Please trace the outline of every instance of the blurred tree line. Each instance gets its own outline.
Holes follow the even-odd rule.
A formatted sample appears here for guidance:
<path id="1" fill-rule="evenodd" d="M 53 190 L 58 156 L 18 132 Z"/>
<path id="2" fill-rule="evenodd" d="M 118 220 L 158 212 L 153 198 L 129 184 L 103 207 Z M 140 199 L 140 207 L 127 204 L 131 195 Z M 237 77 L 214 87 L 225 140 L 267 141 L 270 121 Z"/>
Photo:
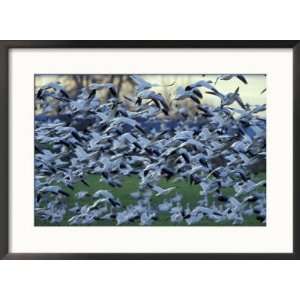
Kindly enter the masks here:
<path id="1" fill-rule="evenodd" d="M 36 91 L 44 85 L 52 81 L 57 81 L 61 82 L 64 86 L 67 92 L 72 96 L 76 96 L 77 92 L 78 94 L 82 88 L 88 88 L 89 85 L 93 83 L 113 83 L 117 87 L 118 97 L 122 89 L 123 84 L 128 84 L 127 89 L 133 88 L 132 83 L 130 80 L 128 75 L 117 74 L 109 75 L 90 74 L 86 75 L 82 74 L 75 75 L 35 75 L 35 87 Z"/>

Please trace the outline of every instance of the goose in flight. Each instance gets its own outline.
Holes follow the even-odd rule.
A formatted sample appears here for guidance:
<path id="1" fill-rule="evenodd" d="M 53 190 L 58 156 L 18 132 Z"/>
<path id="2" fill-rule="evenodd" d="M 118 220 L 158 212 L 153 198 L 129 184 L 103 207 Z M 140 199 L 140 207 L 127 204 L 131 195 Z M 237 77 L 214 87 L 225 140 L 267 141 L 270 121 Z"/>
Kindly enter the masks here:
<path id="1" fill-rule="evenodd" d="M 245 84 L 249 84 L 248 83 L 244 75 L 240 74 L 223 74 L 225 75 L 221 75 L 216 78 L 215 84 L 217 84 L 218 80 L 230 80 L 235 77 Z"/>
<path id="2" fill-rule="evenodd" d="M 113 199 L 114 197 L 111 192 L 110 192 L 106 190 L 98 190 L 93 194 L 93 198 L 96 199 L 101 197 L 106 198 L 111 198 Z"/>
<path id="3" fill-rule="evenodd" d="M 121 207 L 121 205 L 120 201 L 116 199 L 113 197 L 107 197 L 99 199 L 99 203 L 105 203 L 109 204 L 113 207 Z"/>
<path id="4" fill-rule="evenodd" d="M 217 91 L 209 91 L 205 93 L 210 94 L 219 97 L 221 101 L 221 103 L 220 107 L 222 108 L 225 106 L 227 106 L 232 104 L 235 102 L 237 102 L 245 111 L 247 108 L 247 107 L 243 102 L 239 94 L 239 86 L 233 93 L 223 94 Z"/>
<path id="5" fill-rule="evenodd" d="M 193 88 L 187 90 L 180 86 L 176 89 L 176 93 L 175 100 L 181 100 L 190 99 L 194 101 L 195 103 L 200 104 L 201 104 L 200 99 L 204 98 L 203 97 L 202 93 L 200 91 L 197 87 Z"/>
<path id="6" fill-rule="evenodd" d="M 175 189 L 175 187 L 171 187 L 164 189 L 157 185 L 154 185 L 152 188 L 152 190 L 156 193 L 155 196 L 161 196 L 169 193 Z"/>
<path id="7" fill-rule="evenodd" d="M 173 83 L 166 85 L 152 84 L 145 80 L 140 76 L 136 75 L 131 75 L 130 77 L 135 84 L 136 85 L 136 89 L 137 93 L 142 92 L 140 91 L 148 90 L 154 87 L 167 87 L 172 86 L 176 83 L 174 81 Z"/>
<path id="8" fill-rule="evenodd" d="M 39 193 L 51 193 L 56 195 L 60 194 L 68 197 L 70 196 L 70 194 L 64 191 L 58 186 L 46 186 L 42 187 L 39 191 Z"/>
<path id="9" fill-rule="evenodd" d="M 37 98 L 39 99 L 43 99 L 47 96 L 51 96 L 59 100 L 69 100 L 70 98 L 69 96 L 60 82 L 51 82 L 43 86 L 38 90 L 37 94 Z M 49 90 L 53 90 L 55 92 L 50 92 Z"/>
<path id="10" fill-rule="evenodd" d="M 92 99 L 96 95 L 96 91 L 99 90 L 106 88 L 109 90 L 113 97 L 117 97 L 117 94 L 118 96 L 117 90 L 114 84 L 110 83 L 93 83 L 89 85 L 89 90 L 91 91 L 88 97 L 88 99 Z"/>
<path id="11" fill-rule="evenodd" d="M 264 111 L 266 110 L 266 104 L 261 104 L 263 105 L 257 105 L 253 108 L 251 112 L 252 114 Z"/>
<path id="12" fill-rule="evenodd" d="M 147 90 L 143 90 L 137 94 L 137 99 L 136 103 L 139 105 L 141 105 L 143 100 L 149 100 L 153 101 L 156 106 L 163 111 L 164 114 L 168 115 L 169 109 L 169 107 L 164 97 L 159 93 L 157 93 L 153 91 Z"/>
<path id="13" fill-rule="evenodd" d="M 257 188 L 262 186 L 266 184 L 266 181 L 264 180 L 262 180 L 258 182 L 253 182 L 252 180 L 248 180 L 248 181 L 242 183 L 242 184 L 239 182 L 234 185 L 235 193 L 236 191 L 235 197 L 237 197 L 243 194 L 245 194 L 249 193 L 253 191 Z"/>
<path id="14" fill-rule="evenodd" d="M 205 88 L 212 91 L 217 91 L 215 87 L 211 84 L 214 83 L 210 80 L 206 81 L 205 80 L 202 80 L 198 81 L 192 84 L 186 86 L 185 90 L 187 91 L 192 90 L 196 88 L 204 87 Z"/>
<path id="15" fill-rule="evenodd" d="M 114 119 L 113 119 L 110 125 L 104 132 L 105 133 L 106 133 L 115 128 L 121 125 L 125 125 L 124 124 L 137 129 L 144 134 L 145 134 L 145 132 L 144 130 L 136 120 L 130 118 L 124 117 L 118 117 Z"/>
<path id="16" fill-rule="evenodd" d="M 267 90 L 267 88 L 264 88 L 260 93 L 261 95 L 265 93 Z"/>

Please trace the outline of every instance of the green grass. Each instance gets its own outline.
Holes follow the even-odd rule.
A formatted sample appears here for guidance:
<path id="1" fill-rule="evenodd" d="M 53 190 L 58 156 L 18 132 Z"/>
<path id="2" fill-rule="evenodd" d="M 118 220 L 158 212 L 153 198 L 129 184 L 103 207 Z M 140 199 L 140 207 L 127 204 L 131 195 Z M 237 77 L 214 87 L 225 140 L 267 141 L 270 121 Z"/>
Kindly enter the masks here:
<path id="1" fill-rule="evenodd" d="M 89 187 L 81 183 L 76 184 L 73 191 L 67 188 L 65 189 L 70 195 L 67 200 L 69 207 L 73 207 L 76 201 L 74 194 L 80 191 L 87 191 L 91 194 L 100 189 L 105 189 L 110 191 L 116 197 L 120 199 L 125 206 L 135 203 L 135 200 L 131 198 L 130 193 L 137 191 L 139 180 L 136 176 L 124 177 L 123 182 L 123 186 L 120 188 L 114 188 L 107 184 L 99 181 L 99 176 L 94 175 L 90 175 L 87 180 Z M 160 197 L 153 196 L 151 200 L 154 206 L 163 201 L 163 199 L 169 198 L 177 193 L 182 194 L 182 202 L 184 206 L 189 202 L 191 209 L 195 206 L 200 197 L 199 193 L 201 188 L 197 185 L 192 185 L 183 181 L 174 182 L 163 179 L 160 182 L 160 186 L 164 188 L 175 186 L 177 188 L 165 196 L 158 196 Z M 154 222 L 152 226 L 187 226 L 186 222 L 183 222 L 176 225 L 170 222 L 170 217 L 168 213 L 160 213 L 158 221 Z M 35 219 L 35 226 L 70 226 L 67 221 L 72 216 L 68 212 L 65 216 L 63 221 L 57 224 L 49 223 L 51 222 L 40 220 L 37 216 Z M 233 225 L 229 222 L 224 222 L 216 223 L 207 219 L 203 219 L 197 224 L 191 226 L 228 226 Z M 103 220 L 99 220 L 90 225 L 85 226 L 110 226 L 115 225 L 115 221 Z M 248 218 L 242 226 L 261 226 L 262 224 L 256 220 L 255 216 Z M 227 196 L 233 195 L 233 188 L 228 188 L 223 190 L 223 193 Z M 92 204 L 94 200 L 87 199 L 80 200 L 80 205 L 88 204 Z M 257 175 L 254 179 L 256 182 L 265 178 L 265 173 Z M 138 221 L 134 223 L 126 224 L 121 226 L 134 226 L 138 225 Z M 260 188 L 260 191 L 264 191 L 266 188 Z"/>

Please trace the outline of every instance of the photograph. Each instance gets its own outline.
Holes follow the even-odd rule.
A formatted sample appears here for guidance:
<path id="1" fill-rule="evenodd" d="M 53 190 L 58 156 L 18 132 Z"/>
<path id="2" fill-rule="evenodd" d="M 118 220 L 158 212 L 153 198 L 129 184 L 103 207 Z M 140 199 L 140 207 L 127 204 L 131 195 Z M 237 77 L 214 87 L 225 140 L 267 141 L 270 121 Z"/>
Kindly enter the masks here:
<path id="1" fill-rule="evenodd" d="M 267 226 L 266 204 L 266 140 L 267 74 L 202 74 L 200 69 L 199 74 L 34 74 L 34 226 Z"/>

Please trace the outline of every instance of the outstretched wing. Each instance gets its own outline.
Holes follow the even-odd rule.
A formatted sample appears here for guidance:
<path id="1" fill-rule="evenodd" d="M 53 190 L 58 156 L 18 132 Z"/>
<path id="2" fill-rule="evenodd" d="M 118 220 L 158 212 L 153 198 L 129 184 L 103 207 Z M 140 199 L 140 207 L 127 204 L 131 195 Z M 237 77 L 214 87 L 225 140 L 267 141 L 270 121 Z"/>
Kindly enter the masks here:
<path id="1" fill-rule="evenodd" d="M 151 88 L 152 86 L 152 85 L 141 77 L 137 75 L 131 75 L 130 77 L 137 86 L 137 91 L 140 91 Z"/>
<path id="2" fill-rule="evenodd" d="M 241 74 L 237 74 L 236 77 L 245 84 L 249 84 L 248 83 L 246 79 L 245 76 L 244 76 Z"/>

